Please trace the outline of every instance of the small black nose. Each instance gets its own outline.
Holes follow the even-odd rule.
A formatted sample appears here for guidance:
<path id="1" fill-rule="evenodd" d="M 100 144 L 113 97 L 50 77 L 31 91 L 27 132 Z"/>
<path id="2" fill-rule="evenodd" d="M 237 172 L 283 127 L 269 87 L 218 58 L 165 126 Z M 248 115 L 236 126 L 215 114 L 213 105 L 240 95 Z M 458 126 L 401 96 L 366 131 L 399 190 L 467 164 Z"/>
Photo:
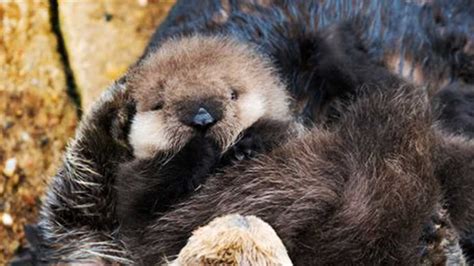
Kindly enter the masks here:
<path id="1" fill-rule="evenodd" d="M 206 109 L 201 107 L 195 115 L 192 120 L 192 126 L 196 127 L 201 129 L 206 128 L 214 124 L 215 120 L 212 116 Z"/>

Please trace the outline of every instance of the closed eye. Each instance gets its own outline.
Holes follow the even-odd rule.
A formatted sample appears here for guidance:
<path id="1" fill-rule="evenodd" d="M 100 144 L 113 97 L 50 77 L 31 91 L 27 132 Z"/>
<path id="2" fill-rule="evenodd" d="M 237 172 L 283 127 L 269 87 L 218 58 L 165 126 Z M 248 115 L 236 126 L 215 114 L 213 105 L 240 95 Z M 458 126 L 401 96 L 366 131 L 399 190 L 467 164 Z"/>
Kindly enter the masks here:
<path id="1" fill-rule="evenodd" d="M 160 103 L 157 103 L 154 105 L 153 106 L 151 109 L 151 111 L 157 111 L 162 109 L 164 104 L 162 102 L 158 102 Z"/>
<path id="2" fill-rule="evenodd" d="M 236 90 L 232 90 L 231 95 L 231 100 L 237 100 L 238 98 L 238 94 Z"/>

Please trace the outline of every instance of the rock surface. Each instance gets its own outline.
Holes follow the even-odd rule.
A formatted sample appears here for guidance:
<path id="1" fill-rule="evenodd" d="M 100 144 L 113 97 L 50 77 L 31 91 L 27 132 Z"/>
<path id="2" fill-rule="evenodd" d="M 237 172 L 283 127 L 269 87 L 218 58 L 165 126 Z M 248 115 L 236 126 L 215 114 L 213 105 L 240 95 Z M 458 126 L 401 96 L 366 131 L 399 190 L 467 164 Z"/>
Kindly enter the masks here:
<path id="1" fill-rule="evenodd" d="M 23 0 L 21 1 L 1 1 L 0 6 L 0 123 L 0 216 L 2 220 L 0 224 L 0 265 L 4 265 L 24 242 L 23 225 L 35 222 L 38 203 L 45 187 L 47 178 L 54 174 L 66 142 L 73 133 L 77 121 L 75 108 L 67 96 L 65 77 L 59 54 L 56 49 L 56 37 L 51 31 L 48 1 Z"/>
<path id="2" fill-rule="evenodd" d="M 91 0 L 77 1 L 59 0 L 60 23 L 69 57 L 70 63 L 81 98 L 83 107 L 86 111 L 91 104 L 110 83 L 124 73 L 127 69 L 142 53 L 154 30 L 164 17 L 174 1 L 170 0 L 153 1 L 141 0 L 125 1 L 115 0 L 103 1 Z"/>

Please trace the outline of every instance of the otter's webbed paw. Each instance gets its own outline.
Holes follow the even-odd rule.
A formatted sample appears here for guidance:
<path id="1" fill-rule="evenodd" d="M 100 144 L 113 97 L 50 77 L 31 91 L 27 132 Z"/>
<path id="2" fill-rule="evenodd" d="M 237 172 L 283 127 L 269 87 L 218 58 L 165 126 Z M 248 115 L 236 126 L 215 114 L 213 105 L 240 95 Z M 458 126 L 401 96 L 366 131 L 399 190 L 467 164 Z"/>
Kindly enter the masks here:
<path id="1" fill-rule="evenodd" d="M 241 161 L 245 159 L 251 159 L 264 150 L 264 146 L 263 139 L 259 135 L 252 132 L 247 132 L 231 149 L 232 159 L 234 160 Z"/>
<path id="2" fill-rule="evenodd" d="M 220 166 L 226 165 L 230 163 L 233 163 L 248 159 L 251 159 L 260 154 L 268 152 L 286 142 L 289 132 L 292 132 L 289 129 L 291 124 L 287 121 L 267 120 L 263 120 L 257 122 L 242 133 L 242 137 L 224 154 L 220 161 Z"/>

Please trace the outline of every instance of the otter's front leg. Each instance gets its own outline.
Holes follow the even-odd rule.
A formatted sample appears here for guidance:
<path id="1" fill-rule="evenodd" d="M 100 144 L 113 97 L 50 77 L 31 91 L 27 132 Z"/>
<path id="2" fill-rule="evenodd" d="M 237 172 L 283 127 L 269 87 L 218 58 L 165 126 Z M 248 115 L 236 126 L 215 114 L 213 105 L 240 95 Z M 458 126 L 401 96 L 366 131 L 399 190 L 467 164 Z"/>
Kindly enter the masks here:
<path id="1" fill-rule="evenodd" d="M 121 165 L 116 181 L 117 201 L 116 210 L 117 216 L 121 222 L 122 226 L 128 230 L 133 228 L 137 229 L 148 222 L 151 218 L 165 212 L 173 205 L 184 199 L 201 185 L 216 166 L 220 152 L 215 144 L 203 138 L 197 138 L 192 140 L 176 154 L 172 155 L 162 152 L 157 153 L 153 158 L 147 159 L 136 159 L 132 161 Z"/>

